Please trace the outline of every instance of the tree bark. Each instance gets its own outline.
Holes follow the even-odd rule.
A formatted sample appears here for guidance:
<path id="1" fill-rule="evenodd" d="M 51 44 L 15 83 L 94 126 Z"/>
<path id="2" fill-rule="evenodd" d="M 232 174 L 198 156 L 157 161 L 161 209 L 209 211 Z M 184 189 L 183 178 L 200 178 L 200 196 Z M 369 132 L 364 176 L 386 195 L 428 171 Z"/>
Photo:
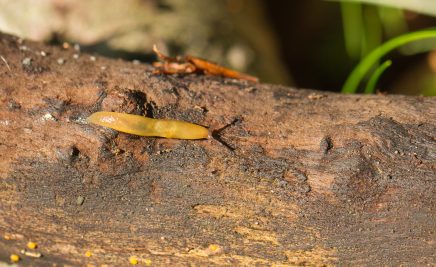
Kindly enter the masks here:
<path id="1" fill-rule="evenodd" d="M 0 45 L 0 156 L 0 260 L 7 263 L 10 254 L 19 253 L 24 265 L 45 266 L 50 264 L 123 266 L 129 264 L 129 257 L 136 256 L 141 265 L 310 265 L 430 265 L 435 263 L 436 195 L 436 99 L 429 97 L 409 97 L 394 95 L 345 95 L 308 90 L 297 90 L 277 85 L 253 84 L 235 80 L 195 75 L 183 76 L 152 75 L 149 66 L 80 54 L 72 48 L 65 49 L 25 41 L 2 34 Z M 139 114 L 157 118 L 177 119 L 208 126 L 211 132 L 210 139 L 197 141 L 139 137 L 88 124 L 84 121 L 91 113 L 101 110 Z M 28 241 L 36 241 L 41 258 L 20 254 Z"/>

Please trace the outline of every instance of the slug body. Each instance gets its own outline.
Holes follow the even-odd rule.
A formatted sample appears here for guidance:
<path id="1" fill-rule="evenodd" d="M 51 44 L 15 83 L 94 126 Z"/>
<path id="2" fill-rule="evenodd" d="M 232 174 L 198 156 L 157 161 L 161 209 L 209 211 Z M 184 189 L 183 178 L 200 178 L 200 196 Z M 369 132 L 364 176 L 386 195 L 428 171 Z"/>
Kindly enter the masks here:
<path id="1" fill-rule="evenodd" d="M 118 131 L 143 136 L 150 136 L 170 138 L 181 139 L 203 139 L 208 138 L 209 133 L 207 128 L 194 124 L 182 121 L 149 118 L 142 116 L 123 113 L 111 112 L 96 112 L 87 118 L 88 122 L 114 129 Z"/>

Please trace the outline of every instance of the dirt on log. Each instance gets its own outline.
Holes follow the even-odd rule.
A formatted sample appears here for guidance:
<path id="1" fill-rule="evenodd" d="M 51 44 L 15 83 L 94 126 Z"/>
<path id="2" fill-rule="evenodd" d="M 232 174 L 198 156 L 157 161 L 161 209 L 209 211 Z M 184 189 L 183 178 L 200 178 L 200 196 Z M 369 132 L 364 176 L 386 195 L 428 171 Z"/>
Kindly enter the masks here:
<path id="1" fill-rule="evenodd" d="M 299 265 L 317 266 L 332 265 L 430 265 L 435 263 L 436 239 L 436 98 L 425 97 L 344 95 L 307 90 L 297 90 L 277 85 L 251 84 L 242 81 L 197 75 L 181 76 L 153 75 L 149 66 L 83 54 L 73 49 L 28 42 L 8 35 L 0 36 L 0 235 L 0 262 L 8 262 L 11 254 L 20 254 L 22 264 L 35 266 L 62 265 L 96 265 L 123 266 L 129 264 L 129 257 L 135 256 L 143 266 L 212 265 L 278 266 Z M 206 140 L 181 140 L 140 137 L 89 124 L 85 120 L 90 114 L 100 110 L 121 112 L 188 121 L 209 127 L 212 136 Z M 28 240 L 38 243 L 37 251 L 26 248 Z"/>

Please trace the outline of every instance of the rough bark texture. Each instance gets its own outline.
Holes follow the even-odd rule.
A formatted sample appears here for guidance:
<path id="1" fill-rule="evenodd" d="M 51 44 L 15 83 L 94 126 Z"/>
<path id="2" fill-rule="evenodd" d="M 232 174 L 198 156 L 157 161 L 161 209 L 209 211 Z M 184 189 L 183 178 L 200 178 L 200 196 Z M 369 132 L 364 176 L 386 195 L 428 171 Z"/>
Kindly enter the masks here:
<path id="1" fill-rule="evenodd" d="M 143 265 L 319 265 L 422 265 L 435 263 L 436 182 L 436 99 L 420 97 L 343 95 L 293 89 L 275 85 L 251 84 L 233 80 L 201 76 L 152 76 L 146 66 L 85 55 L 73 59 L 74 50 L 21 41 L 3 34 L 0 43 L 0 156 L 0 261 L 8 261 L 9 254 L 20 252 L 29 240 L 37 242 L 43 257 L 37 258 L 21 255 L 22 263 L 45 266 L 49 263 L 76 265 L 94 264 L 127 265 L 129 256 L 136 256 Z M 97 110 L 116 111 L 189 121 L 210 127 L 213 138 L 197 141 L 138 137 L 87 124 L 85 118 Z M 89 249 L 91 257 L 84 256 Z"/>

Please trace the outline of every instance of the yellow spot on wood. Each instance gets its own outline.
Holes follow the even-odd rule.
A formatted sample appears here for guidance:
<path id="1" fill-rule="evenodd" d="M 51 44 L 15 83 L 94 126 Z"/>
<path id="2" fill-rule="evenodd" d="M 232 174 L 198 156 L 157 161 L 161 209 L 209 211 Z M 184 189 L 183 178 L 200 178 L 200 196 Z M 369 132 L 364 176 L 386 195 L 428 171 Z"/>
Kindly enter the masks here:
<path id="1" fill-rule="evenodd" d="M 36 249 L 37 247 L 37 243 L 31 241 L 27 243 L 27 248 L 32 249 Z"/>
<path id="2" fill-rule="evenodd" d="M 91 257 L 92 256 L 92 252 L 90 251 L 86 251 L 85 256 L 87 257 Z"/>
<path id="3" fill-rule="evenodd" d="M 151 266 L 152 262 L 150 259 L 145 259 L 144 262 L 146 266 Z"/>
<path id="4" fill-rule="evenodd" d="M 219 250 L 220 248 L 220 246 L 216 244 L 213 244 L 209 245 L 209 250 L 212 250 L 210 251 L 215 252 Z"/>
<path id="5" fill-rule="evenodd" d="M 20 261 L 20 259 L 19 255 L 15 254 L 11 254 L 10 256 L 10 260 L 15 263 L 19 261 Z"/>
<path id="6" fill-rule="evenodd" d="M 136 257 L 135 256 L 131 256 L 129 259 L 130 264 L 134 265 L 138 264 L 138 261 Z"/>

